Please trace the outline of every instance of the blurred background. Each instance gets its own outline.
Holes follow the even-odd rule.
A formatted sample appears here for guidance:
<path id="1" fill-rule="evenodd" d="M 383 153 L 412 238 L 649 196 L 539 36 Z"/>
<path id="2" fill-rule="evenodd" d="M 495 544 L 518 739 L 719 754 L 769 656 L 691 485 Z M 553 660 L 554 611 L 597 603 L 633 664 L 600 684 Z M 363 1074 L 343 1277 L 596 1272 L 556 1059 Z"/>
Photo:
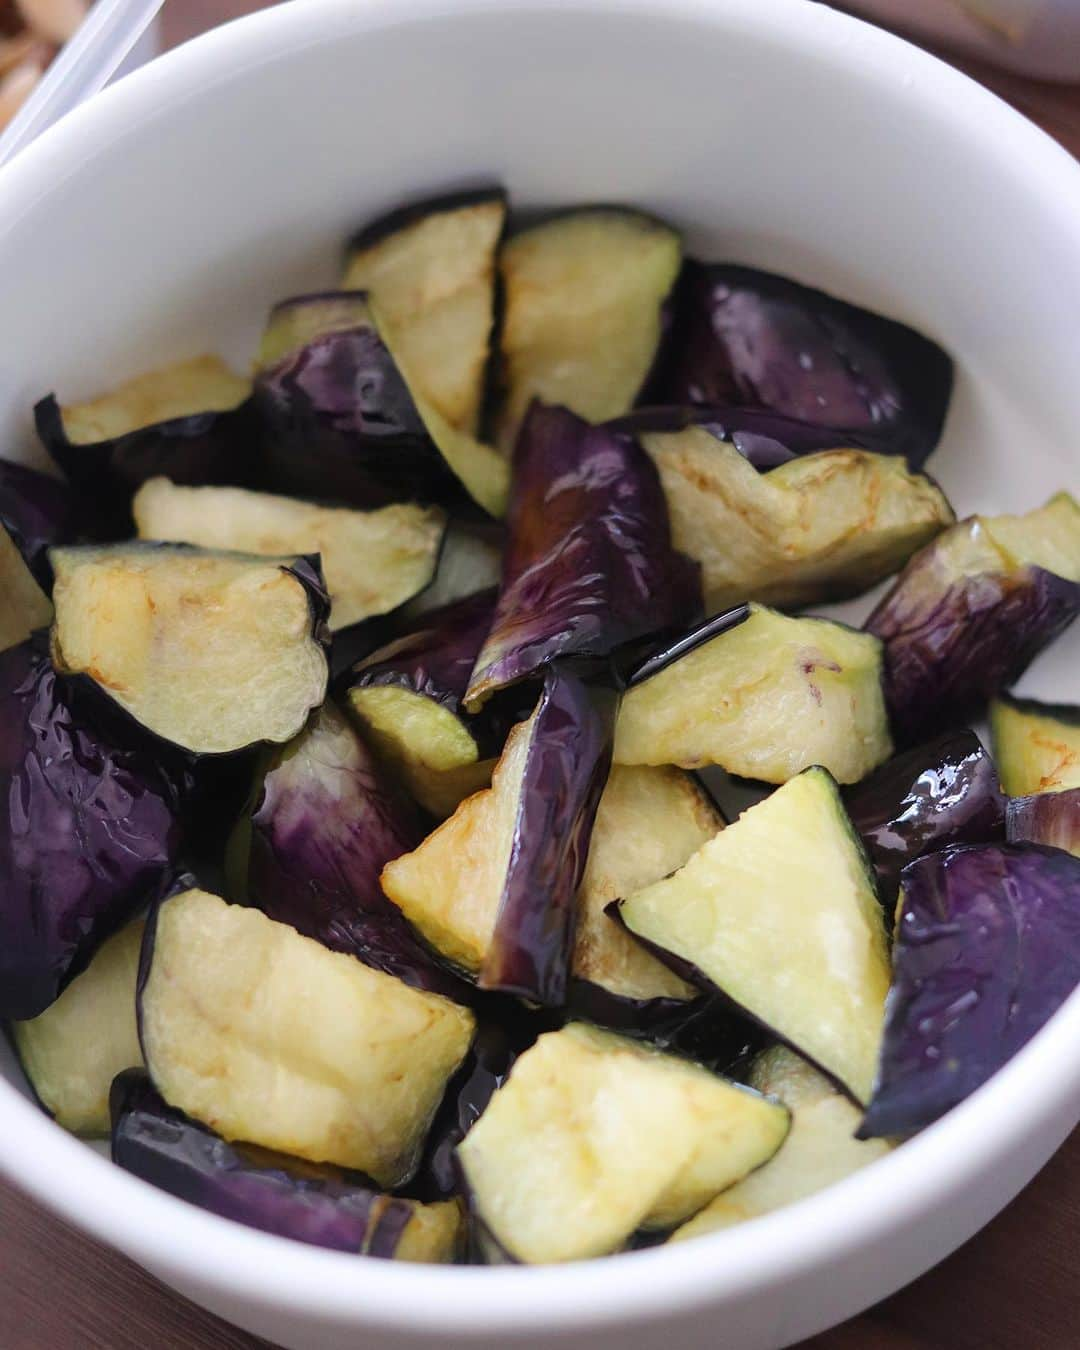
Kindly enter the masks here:
<path id="1" fill-rule="evenodd" d="M 1043 98 L 1032 82 L 1067 82 L 1080 89 L 1080 0 L 850 0 L 837 6 L 891 27 L 949 55 L 1060 136 L 1060 89 Z M 89 10 L 92 0 L 0 0 L 0 131 L 40 81 L 63 44 L 72 36 Z M 128 68 L 215 25 L 266 6 L 275 0 L 167 0 L 157 23 L 124 66 Z"/>

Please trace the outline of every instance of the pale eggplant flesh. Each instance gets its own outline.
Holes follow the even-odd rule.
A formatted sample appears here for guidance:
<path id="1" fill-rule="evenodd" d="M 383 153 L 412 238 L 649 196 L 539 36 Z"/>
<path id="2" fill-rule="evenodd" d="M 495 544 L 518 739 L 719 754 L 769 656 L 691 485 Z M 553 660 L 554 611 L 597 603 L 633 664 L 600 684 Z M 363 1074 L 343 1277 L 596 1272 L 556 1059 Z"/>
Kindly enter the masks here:
<path id="1" fill-rule="evenodd" d="M 503 294 L 499 377 L 501 400 L 496 417 L 496 442 L 507 456 L 513 451 L 520 427 L 534 399 L 563 406 L 595 424 L 630 411 L 654 363 L 664 330 L 665 302 L 678 275 L 682 244 L 676 232 L 660 221 L 636 211 L 599 207 L 568 211 L 514 234 L 504 245 L 499 260 Z"/>
<path id="2" fill-rule="evenodd" d="M 232 487 L 185 487 L 157 477 L 142 485 L 131 504 L 138 536 L 145 540 L 184 542 L 205 548 L 274 556 L 318 554 L 331 604 L 329 627 L 335 631 L 393 611 L 421 592 L 434 577 L 447 520 L 440 508 L 399 503 L 370 511 L 324 507 L 290 498 Z"/>
<path id="3" fill-rule="evenodd" d="M 532 1264 L 573 1260 L 618 1250 L 641 1228 L 667 1228 L 689 1217 L 717 1194 L 766 1161 L 782 1145 L 790 1124 L 785 1107 L 673 1055 L 580 1022 L 542 1036 L 519 1059 L 457 1151 L 476 1221 L 511 1259 Z"/>
<path id="4" fill-rule="evenodd" d="M 726 998 L 822 1070 L 857 1103 L 869 1101 L 880 1043 L 889 975 L 888 943 L 869 861 L 844 810 L 837 786 L 824 769 L 812 768 L 795 777 L 718 834 L 672 876 L 620 901 L 614 911 L 630 932 L 683 977 Z"/>
<path id="5" fill-rule="evenodd" d="M 126 544 L 53 549 L 51 556 L 56 575 L 51 652 L 58 671 L 79 678 L 148 733 L 192 756 L 231 753 L 265 742 L 283 743 L 299 732 L 311 710 L 324 700 L 328 679 L 326 618 L 330 607 L 316 557 L 272 558 L 140 541 Z"/>
<path id="6" fill-rule="evenodd" d="M 715 764 L 734 775 L 780 784 L 812 765 L 825 766 L 840 783 L 857 782 L 891 755 L 892 747 L 881 684 L 882 648 L 877 639 L 828 620 L 793 616 L 756 604 L 724 613 L 668 643 L 632 670 L 616 728 L 614 759 L 617 764 L 676 764 L 692 770 Z"/>
<path id="7" fill-rule="evenodd" d="M 449 999 L 414 988 L 345 954 L 336 952 L 259 912 L 192 888 L 173 894 L 152 911 L 144 944 L 138 995 L 139 1035 L 147 1068 L 163 1099 L 230 1141 L 240 1141 L 363 1172 L 387 1190 L 406 1182 L 418 1166 L 423 1143 L 446 1086 L 466 1054 L 476 1026 L 472 1013 Z"/>

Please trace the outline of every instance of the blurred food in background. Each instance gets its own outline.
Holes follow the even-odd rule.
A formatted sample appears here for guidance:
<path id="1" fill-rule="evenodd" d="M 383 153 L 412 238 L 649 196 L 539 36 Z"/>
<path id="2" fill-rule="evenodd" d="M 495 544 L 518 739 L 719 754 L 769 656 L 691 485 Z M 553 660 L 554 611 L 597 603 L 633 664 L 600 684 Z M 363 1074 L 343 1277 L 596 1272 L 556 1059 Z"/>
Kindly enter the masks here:
<path id="1" fill-rule="evenodd" d="M 1034 78 L 1080 83 L 1080 0 L 850 0 L 840 5 L 889 27 L 945 45 Z"/>
<path id="2" fill-rule="evenodd" d="M 59 49 L 74 33 L 87 13 L 90 0 L 0 0 L 0 131 L 5 127 L 40 80 Z"/>

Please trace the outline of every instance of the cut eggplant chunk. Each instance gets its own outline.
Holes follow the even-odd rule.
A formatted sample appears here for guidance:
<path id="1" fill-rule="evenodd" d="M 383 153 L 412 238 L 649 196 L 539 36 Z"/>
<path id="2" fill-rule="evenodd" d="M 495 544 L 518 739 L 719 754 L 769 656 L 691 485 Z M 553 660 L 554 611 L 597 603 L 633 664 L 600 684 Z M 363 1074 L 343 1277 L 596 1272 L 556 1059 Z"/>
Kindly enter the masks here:
<path id="1" fill-rule="evenodd" d="M 204 355 L 144 373 L 93 401 L 61 407 L 52 394 L 39 402 L 34 410 L 39 439 L 81 494 L 87 494 L 95 509 L 105 513 L 100 530 L 127 523 L 127 503 L 135 489 L 150 478 L 163 475 L 181 484 L 249 483 L 253 472 L 254 429 L 249 417 L 250 381 L 234 374 L 218 356 Z"/>
<path id="2" fill-rule="evenodd" d="M 302 557 L 279 559 L 144 542 L 111 546 L 55 549 L 51 555 L 56 574 L 52 652 L 58 672 L 86 677 L 149 732 L 193 754 L 231 752 L 262 742 L 282 743 L 298 733 L 311 709 L 323 702 L 328 678 L 325 621 L 329 606 L 316 560 Z"/>
<path id="3" fill-rule="evenodd" d="M 533 399 L 562 405 L 593 423 L 625 414 L 633 405 L 653 365 L 662 335 L 663 306 L 678 275 L 682 243 L 673 228 L 632 210 L 596 208 L 573 211 L 518 233 L 503 246 L 499 261 L 506 302 L 501 337 L 503 402 L 497 421 L 497 443 L 507 454 L 512 450 L 520 425 Z"/>
<path id="4" fill-rule="evenodd" d="M 720 992 L 820 1068 L 859 1103 L 868 1102 L 881 1040 L 885 999 L 889 984 L 889 958 L 881 908 L 875 893 L 871 868 L 843 807 L 835 782 L 825 770 L 813 767 L 790 781 L 703 846 L 677 873 L 619 902 L 617 913 L 629 930 L 679 973 L 706 990 Z"/>
<path id="5" fill-rule="evenodd" d="M 861 1141 L 853 1138 L 862 1114 L 822 1075 L 787 1047 L 775 1047 L 756 1059 L 748 1080 L 749 1086 L 784 1103 L 792 1115 L 791 1130 L 779 1151 L 763 1166 L 721 1194 L 689 1222 L 678 1228 L 669 1240 L 678 1241 L 720 1230 L 777 1210 L 823 1190 L 886 1155 L 894 1145 L 881 1139 Z"/>
<path id="6" fill-rule="evenodd" d="M 19 549 L 9 533 L 0 527 L 0 627 L 0 652 L 27 640 L 33 632 L 50 624 L 53 617 L 53 604 L 31 571 Z"/>
<path id="7" fill-rule="evenodd" d="M 46 1010 L 89 961 L 99 945 L 147 902 L 172 869 L 182 843 L 178 786 L 163 771 L 156 747 L 122 748 L 92 729 L 74 700 L 73 690 L 57 677 L 48 658 L 44 633 L 0 654 L 0 798 L 9 805 L 0 816 L 0 1018 L 33 1019 Z"/>
<path id="8" fill-rule="evenodd" d="M 953 386 L 953 362 L 938 345 L 908 327 L 781 276 L 742 266 L 688 261 L 684 268 L 674 296 L 674 314 L 648 393 L 651 402 L 749 405 L 835 430 L 837 444 L 846 444 L 845 432 L 873 439 L 873 449 L 904 456 L 917 470 L 939 441 Z"/>
<path id="9" fill-rule="evenodd" d="M 877 1079 L 859 1137 L 905 1136 L 931 1123 L 980 1087 L 1043 1027 L 1080 982 L 1080 860 L 1056 848 L 1008 844 L 987 846 L 957 845 L 917 860 L 904 869 L 893 956 L 893 975 Z"/>
<path id="10" fill-rule="evenodd" d="M 908 744 L 964 721 L 988 699 L 1019 678 L 1033 658 L 1080 613 L 1080 505 L 1063 491 L 1041 508 L 1022 516 L 972 517 L 955 524 L 914 556 L 865 623 L 865 628 L 885 643 L 885 687 L 893 729 L 898 740 Z"/>
<path id="11" fill-rule="evenodd" d="M 140 1037 L 151 1078 L 166 1101 L 225 1137 L 364 1172 L 385 1188 L 402 1184 L 415 1169 L 422 1144 L 447 1082 L 465 1056 L 475 1025 L 470 1012 L 439 995 L 421 992 L 342 953 L 332 951 L 254 909 L 230 905 L 206 892 L 190 889 L 162 902 L 147 937 L 139 1000 Z"/>
<path id="12" fill-rule="evenodd" d="M 902 868 L 918 857 L 953 843 L 996 843 L 1004 837 L 1005 805 L 994 763 L 973 731 L 963 731 L 946 735 L 888 761 L 861 783 L 845 792 L 845 806 L 877 872 L 879 894 L 888 920 L 894 911 Z"/>
<path id="13" fill-rule="evenodd" d="M 1061 791 L 1039 793 L 1035 795 L 1010 799 L 1006 808 L 1006 837 L 1011 844 L 1027 842 L 1055 847 L 1080 857 L 1080 787 Z"/>
<path id="14" fill-rule="evenodd" d="M 491 630 L 479 655 L 465 702 L 474 711 L 495 691 L 536 674 L 545 663 L 567 656 L 603 656 L 630 641 L 692 622 L 702 612 L 699 567 L 672 548 L 667 510 L 655 466 L 632 439 L 592 426 L 564 408 L 535 404 L 529 410 L 515 450 L 513 495 L 509 511 L 503 573 Z"/>
<path id="15" fill-rule="evenodd" d="M 12 1034 L 23 1069 L 40 1102 L 61 1126 L 80 1135 L 105 1136 L 110 1132 L 109 1093 L 114 1078 L 120 1072 L 143 1065 L 136 1022 L 136 985 L 144 924 L 141 919 L 132 922 L 108 939 L 95 954 L 87 968 L 68 985 L 57 1001 L 35 1019 L 12 1023 Z"/>
<path id="16" fill-rule="evenodd" d="M 330 1167 L 317 1168 L 261 1150 L 232 1145 L 167 1105 L 142 1072 L 123 1073 L 113 1086 L 112 1156 L 117 1165 L 166 1191 L 212 1213 L 276 1235 L 337 1250 L 392 1259 L 434 1262 L 453 1262 L 463 1245 L 464 1215 L 459 1201 L 426 1205 L 380 1193 Z"/>
<path id="17" fill-rule="evenodd" d="M 584 869 L 598 802 L 609 767 L 614 697 L 605 690 L 591 690 L 568 672 L 551 669 L 534 715 L 511 731 L 489 789 L 465 800 L 454 814 L 416 850 L 388 864 L 382 875 L 382 888 L 424 938 L 452 964 L 477 977 L 481 987 L 517 994 L 545 1006 L 561 1006 L 565 1000 L 576 918 L 575 894 Z"/>
<path id="18" fill-rule="evenodd" d="M 447 821 L 465 800 L 490 787 L 497 761 L 494 757 L 456 768 L 443 771 L 431 770 L 416 764 L 408 765 L 405 782 L 408 792 L 419 806 L 437 821 Z"/>
<path id="19" fill-rule="evenodd" d="M 909 471 L 904 460 L 856 449 L 836 449 L 794 459 L 763 475 L 732 445 L 699 426 L 671 434 L 646 434 L 639 439 L 657 466 L 670 513 L 673 545 L 700 563 L 707 611 L 714 612 L 751 599 L 783 607 L 844 599 L 862 593 L 899 569 L 909 557 L 955 519 L 946 498 L 929 478 Z"/>
<path id="20" fill-rule="evenodd" d="M 784 1107 L 689 1062 L 608 1032 L 575 1023 L 543 1036 L 521 1057 L 457 1152 L 475 1212 L 486 1231 L 513 1259 L 528 1263 L 562 1262 L 618 1250 L 641 1227 L 665 1228 L 683 1220 L 773 1156 L 789 1131 L 789 1114 Z"/>
<path id="21" fill-rule="evenodd" d="M 498 454 L 446 424 L 446 455 L 432 437 L 428 421 L 445 425 L 437 412 L 420 407 L 379 328 L 365 292 L 334 292 L 293 298 L 274 308 L 260 347 L 253 397 L 266 445 L 272 486 L 283 492 L 367 508 L 401 500 L 460 503 L 467 495 L 459 471 L 467 474 L 476 458 L 489 467 Z"/>
<path id="22" fill-rule="evenodd" d="M 368 512 L 322 507 L 293 499 L 232 488 L 180 487 L 161 477 L 147 482 L 135 496 L 132 507 L 138 535 L 142 539 L 188 543 L 209 549 L 272 555 L 319 554 L 331 601 L 330 628 L 335 630 L 393 610 L 427 586 L 434 576 L 446 519 L 441 509 L 401 503 Z"/>
<path id="23" fill-rule="evenodd" d="M 442 773 L 462 769 L 477 763 L 486 751 L 501 747 L 507 728 L 489 738 L 488 731 L 495 732 L 491 717 L 472 718 L 464 712 L 463 701 L 475 661 L 489 629 L 494 611 L 495 592 L 485 591 L 420 616 L 411 629 L 355 665 L 347 678 L 349 707 L 382 757 L 409 784 L 412 771 Z"/>
<path id="24" fill-rule="evenodd" d="M 507 210 L 506 193 L 493 189 L 416 202 L 370 224 L 350 241 L 342 289 L 367 291 L 377 308 L 394 352 L 416 381 L 413 392 L 421 394 L 452 427 L 476 436 L 484 398 L 494 316 L 497 249 L 504 230 Z"/>
<path id="25" fill-rule="evenodd" d="M 414 810 L 387 780 L 358 735 L 331 703 L 325 703 L 293 742 L 273 755 L 258 775 L 251 805 L 234 832 L 227 862 L 231 896 L 257 904 L 271 919 L 290 924 L 305 935 L 419 988 L 460 999 L 467 990 L 433 960 L 380 888 L 379 875 L 387 862 L 417 845 L 422 833 Z"/>
<path id="26" fill-rule="evenodd" d="M 990 712 L 994 751 L 1004 790 L 1011 798 L 1080 788 L 1080 706 L 1053 704 L 1003 695 L 992 702 Z"/>
<path id="27" fill-rule="evenodd" d="M 578 918 L 572 969 L 574 978 L 624 1003 L 628 1020 L 648 1021 L 648 1005 L 657 1001 L 689 1003 L 699 992 L 650 955 L 604 912 L 609 904 L 665 877 L 678 868 L 725 825 L 723 819 L 698 784 L 686 773 L 675 768 L 625 767 L 613 767 L 600 800 L 578 899 Z M 589 1002 L 594 1015 L 598 1010 L 598 999 Z"/>
<path id="28" fill-rule="evenodd" d="M 51 547 L 69 542 L 75 535 L 77 526 L 74 495 L 67 482 L 17 463 L 0 459 L 0 525 L 18 552 L 41 590 L 47 594 L 52 590 L 52 572 L 47 552 Z"/>
<path id="29" fill-rule="evenodd" d="M 403 607 L 401 617 L 409 623 L 415 622 L 420 616 L 482 591 L 498 586 L 501 577 L 503 536 L 501 527 L 492 523 L 486 526 L 452 520 L 446 531 L 435 574 L 430 584 Z"/>
<path id="30" fill-rule="evenodd" d="M 693 633 L 673 646 L 669 662 L 651 661 L 624 697 L 617 726 L 614 756 L 616 764 L 676 764 L 688 769 L 716 764 L 734 775 L 781 784 L 811 765 L 823 765 L 841 783 L 856 782 L 889 757 L 892 750 L 881 684 L 882 651 L 878 640 L 828 620 L 792 617 L 752 604 L 741 622 L 710 621 L 702 630 L 707 639 L 697 644 Z M 714 626 L 720 629 L 719 636 L 708 637 Z"/>

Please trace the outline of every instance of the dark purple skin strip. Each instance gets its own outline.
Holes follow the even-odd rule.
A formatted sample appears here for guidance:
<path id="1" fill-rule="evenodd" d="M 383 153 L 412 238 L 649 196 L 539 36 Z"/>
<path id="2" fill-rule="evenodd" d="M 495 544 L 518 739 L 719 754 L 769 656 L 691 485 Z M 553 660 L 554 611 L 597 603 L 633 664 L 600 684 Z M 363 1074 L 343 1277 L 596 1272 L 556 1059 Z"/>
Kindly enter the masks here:
<path id="1" fill-rule="evenodd" d="M 461 1180 L 455 1160 L 455 1150 L 486 1108 L 494 1093 L 505 1081 L 516 1058 L 535 1041 L 537 1035 L 551 1027 L 544 1017 L 514 1010 L 506 1020 L 480 1022 L 476 1035 L 464 1061 L 450 1082 L 430 1131 L 417 1175 L 407 1187 L 409 1196 L 428 1203 L 453 1197 L 461 1192 Z"/>
<path id="2" fill-rule="evenodd" d="M 688 260 L 674 292 L 675 319 L 643 402 L 670 404 L 694 403 L 751 407 L 827 429 L 837 445 L 859 443 L 882 452 L 906 456 L 913 470 L 921 467 L 940 438 L 952 391 L 953 364 L 942 348 L 906 326 L 777 275 L 731 264 L 705 264 Z"/>
<path id="3" fill-rule="evenodd" d="M 47 557 L 50 546 L 69 542 L 74 536 L 75 511 L 72 492 L 67 483 L 23 465 L 0 459 L 0 526 L 6 529 L 41 588 L 47 593 L 52 590 L 52 570 Z"/>
<path id="4" fill-rule="evenodd" d="M 400 500 L 463 502 L 465 492 L 430 438 L 401 373 L 374 327 L 370 323 L 318 336 L 256 374 L 253 397 L 266 452 L 270 485 L 277 491 L 369 508 Z M 289 299 L 273 312 L 335 300 L 337 292 Z"/>
<path id="5" fill-rule="evenodd" d="M 630 670 L 626 678 L 626 687 L 631 688 L 642 683 L 665 669 L 700 646 L 718 636 L 731 630 L 750 617 L 750 606 L 742 605 L 717 615 L 712 616 L 689 631 L 672 638 L 665 638 L 659 647 L 643 660 L 639 660 Z"/>
<path id="6" fill-rule="evenodd" d="M 884 1038 L 873 1096 L 857 1137 L 908 1135 L 938 1119 L 983 1084 L 1038 1032 L 1080 983 L 1080 860 L 1060 850 L 1032 845 L 958 845 L 917 860 L 905 868 L 902 879 L 902 903 L 893 953 L 893 983 L 887 1000 Z"/>
<path id="7" fill-rule="evenodd" d="M 477 983 L 481 988 L 510 993 L 547 1007 L 560 1007 L 565 1003 L 576 920 L 576 896 L 585 865 L 598 803 L 609 771 L 618 695 L 605 687 L 589 687 L 566 667 L 549 667 L 532 727 L 516 815 L 510 858 L 492 940 Z"/>
<path id="8" fill-rule="evenodd" d="M 52 393 L 35 404 L 34 417 L 39 440 L 76 489 L 80 532 L 88 537 L 105 540 L 123 537 L 132 531 L 130 499 L 140 485 L 160 474 L 179 484 L 261 487 L 257 448 L 257 429 L 250 399 L 233 410 L 197 413 L 140 428 L 116 438 L 88 444 L 71 444 L 64 428 L 60 405 Z"/>
<path id="9" fill-rule="evenodd" d="M 235 897 L 244 894 L 271 918 L 291 925 L 301 933 L 416 987 L 461 1001 L 469 1001 L 470 989 L 436 962 L 380 888 L 379 876 L 386 863 L 417 846 L 424 833 L 414 808 L 386 781 L 360 737 L 331 705 L 324 705 L 295 743 L 275 753 L 261 783 L 249 824 L 241 823 L 233 845 L 230 890 Z"/>
<path id="10" fill-rule="evenodd" d="M 73 689 L 51 669 L 46 632 L 0 654 L 0 792 L 4 803 L 0 829 L 0 1018 L 28 1019 L 45 1010 L 86 965 L 101 942 L 144 905 L 173 864 L 182 842 L 179 789 L 160 765 L 152 747 L 135 748 L 99 733 L 73 707 Z"/>
<path id="11" fill-rule="evenodd" d="M 860 783 L 843 791 L 846 809 L 877 871 L 879 895 L 891 926 L 902 868 L 916 858 L 953 843 L 996 843 L 1005 837 L 1005 803 L 992 760 L 973 731 L 950 733 L 888 761 Z"/>
<path id="12" fill-rule="evenodd" d="M 113 1161 L 126 1170 L 180 1198 L 220 1216 L 283 1237 L 338 1250 L 392 1258 L 413 1212 L 408 1201 L 387 1200 L 376 1191 L 328 1168 L 326 1177 L 293 1175 L 283 1168 L 256 1166 L 242 1150 L 165 1104 L 141 1070 L 123 1072 L 114 1082 L 111 1095 Z"/>
<path id="13" fill-rule="evenodd" d="M 1019 678 L 1033 658 L 1069 625 L 1080 611 L 1080 585 L 1036 566 L 1023 566 L 1008 574 L 983 572 L 943 587 L 938 580 L 933 542 L 915 555 L 863 625 L 884 642 L 884 686 L 891 723 L 898 744 L 909 745 L 970 717 L 985 701 Z"/>
<path id="14" fill-rule="evenodd" d="M 692 622 L 701 613 L 700 567 L 672 548 L 667 508 L 655 465 L 632 438 L 591 426 L 566 409 L 533 402 L 517 438 L 502 580 L 491 631 L 477 660 L 466 701 L 471 706 L 497 690 L 533 675 L 545 664 L 567 656 L 603 656 L 637 638 Z"/>
<path id="15" fill-rule="evenodd" d="M 1009 799 L 1006 810 L 1006 834 L 1010 843 L 1030 842 L 1060 848 L 1080 857 L 1080 787 L 1056 792 L 1049 792 L 1017 798 Z"/>

